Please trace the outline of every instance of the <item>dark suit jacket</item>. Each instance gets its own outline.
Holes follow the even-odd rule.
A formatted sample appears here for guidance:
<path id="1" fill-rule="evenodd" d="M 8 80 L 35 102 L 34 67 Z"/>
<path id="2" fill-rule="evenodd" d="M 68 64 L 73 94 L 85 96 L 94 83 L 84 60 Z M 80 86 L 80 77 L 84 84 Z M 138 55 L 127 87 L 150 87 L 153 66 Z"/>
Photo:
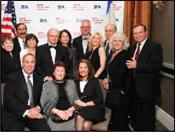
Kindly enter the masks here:
<path id="1" fill-rule="evenodd" d="M 114 88 L 116 90 L 121 90 L 126 94 L 130 93 L 129 92 L 129 87 L 131 83 L 131 79 L 132 71 L 128 69 L 126 65 L 126 61 L 130 59 L 131 58 L 128 51 L 124 50 L 121 51 L 121 52 L 117 54 L 113 60 L 109 63 L 108 67 L 109 79 L 111 80 L 112 84 L 112 88 Z M 115 100 L 114 98 L 113 100 Z"/>
<path id="2" fill-rule="evenodd" d="M 3 49 L 1 49 L 1 56 L 2 54 L 1 59 L 1 83 L 6 83 L 8 78 L 8 75 L 11 73 L 21 70 L 21 65 L 19 57 L 20 56 L 16 54 L 15 55 L 12 51 L 13 57 L 10 56 L 10 53 Z"/>
<path id="3" fill-rule="evenodd" d="M 13 53 L 14 51 L 14 53 L 19 55 L 19 54 L 21 50 L 20 44 L 18 40 L 18 37 L 17 37 L 13 39 L 14 47 Z"/>
<path id="4" fill-rule="evenodd" d="M 150 99 L 157 98 L 160 92 L 160 84 L 159 75 L 159 71 L 162 67 L 163 60 L 162 53 L 162 49 L 160 44 L 149 39 L 147 39 L 141 51 L 137 61 L 136 74 L 135 82 L 137 94 L 140 98 L 149 100 Z M 130 50 L 131 56 L 134 56 L 134 54 L 136 47 L 136 43 Z"/>
<path id="5" fill-rule="evenodd" d="M 29 106 L 27 106 L 28 101 L 29 97 L 28 92 L 26 81 L 22 72 L 23 71 L 17 71 L 19 72 L 12 73 L 9 77 L 9 81 L 6 83 L 4 93 L 4 101 L 2 117 L 2 124 L 4 128 L 6 128 L 17 119 L 25 119 L 21 117 L 28 108 L 29 110 Z M 43 80 L 40 76 L 35 73 L 33 73 L 33 97 L 35 106 L 40 106 L 40 99 L 42 88 Z"/>
<path id="6" fill-rule="evenodd" d="M 73 48 L 74 46 L 77 50 L 77 60 L 84 59 L 88 59 L 89 55 L 90 54 L 88 50 L 88 45 L 87 47 L 86 54 L 84 54 L 83 50 L 82 39 L 82 35 L 78 37 L 74 39 L 73 40 Z"/>
<path id="7" fill-rule="evenodd" d="M 104 77 L 108 76 L 107 75 L 107 69 L 108 63 L 112 55 L 112 49 L 110 52 L 106 57 L 106 63 L 105 68 L 103 72 L 104 73 Z M 107 39 L 106 41 L 105 39 L 104 44 L 104 48 L 106 45 Z M 105 51 L 106 53 L 106 48 Z"/>
<path id="8" fill-rule="evenodd" d="M 35 71 L 39 74 L 43 75 L 43 77 L 50 76 L 51 74 L 51 72 L 53 64 L 51 54 L 49 47 L 49 45 L 47 44 L 43 44 L 45 45 L 42 45 L 38 47 L 37 46 L 36 53 L 36 66 Z M 68 70 L 69 68 L 69 63 L 68 52 L 67 48 L 66 48 L 59 44 L 57 44 L 56 49 L 56 53 L 55 62 L 57 61 L 61 61 L 65 62 L 65 63 L 67 67 Z"/>

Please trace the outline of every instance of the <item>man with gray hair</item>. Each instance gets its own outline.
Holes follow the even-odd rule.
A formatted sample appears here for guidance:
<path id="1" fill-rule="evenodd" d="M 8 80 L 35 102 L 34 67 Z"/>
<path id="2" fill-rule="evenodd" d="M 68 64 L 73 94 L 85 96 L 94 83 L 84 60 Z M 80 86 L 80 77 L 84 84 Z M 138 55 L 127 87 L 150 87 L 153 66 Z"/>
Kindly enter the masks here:
<path id="1" fill-rule="evenodd" d="M 109 42 L 111 37 L 112 37 L 115 32 L 117 32 L 117 28 L 116 25 L 112 24 L 107 24 L 105 27 L 105 33 L 106 41 L 105 39 L 104 43 L 106 54 L 106 64 L 104 72 L 104 76 L 106 77 L 106 73 L 107 75 L 106 70 L 107 67 L 110 57 L 111 59 L 112 51 L 109 46 Z"/>
<path id="2" fill-rule="evenodd" d="M 37 46 L 36 53 L 36 67 L 35 71 L 38 73 L 43 75 L 44 79 L 45 80 L 49 81 L 52 80 L 51 75 L 52 65 L 55 64 L 56 61 L 61 61 L 65 62 L 65 63 L 68 69 L 69 65 L 68 52 L 67 48 L 66 48 L 59 44 L 56 43 L 58 43 L 59 35 L 59 31 L 56 29 L 52 28 L 48 31 L 47 35 L 48 43 L 45 44 L 38 47 Z"/>
<path id="3" fill-rule="evenodd" d="M 83 19 L 85 20 L 82 20 L 80 28 L 81 31 L 81 35 L 78 37 L 74 39 L 73 40 L 73 48 L 74 46 L 77 50 L 77 57 L 78 61 L 80 59 L 88 59 L 88 40 L 91 35 L 90 30 L 91 32 L 91 22 L 87 19 Z"/>

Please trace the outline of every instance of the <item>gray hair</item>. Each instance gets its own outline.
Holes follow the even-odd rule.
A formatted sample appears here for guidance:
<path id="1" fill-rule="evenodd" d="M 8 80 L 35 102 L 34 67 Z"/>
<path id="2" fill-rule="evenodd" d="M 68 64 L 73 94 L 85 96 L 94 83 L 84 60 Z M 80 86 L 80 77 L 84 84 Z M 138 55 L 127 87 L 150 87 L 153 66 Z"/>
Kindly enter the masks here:
<path id="1" fill-rule="evenodd" d="M 125 34 L 119 32 L 115 32 L 111 38 L 110 37 L 109 45 L 112 50 L 112 51 L 116 52 L 115 51 L 113 47 L 113 39 L 116 37 L 120 39 L 124 44 L 124 45 L 123 49 L 126 50 L 127 50 L 129 46 L 128 39 L 126 36 L 127 35 L 123 35 Z"/>
<path id="2" fill-rule="evenodd" d="M 117 31 L 117 28 L 115 24 L 110 24 L 110 23 L 106 25 L 105 28 L 105 30 L 108 25 L 113 25 L 115 31 Z"/>
<path id="3" fill-rule="evenodd" d="M 91 21 L 87 19 L 83 19 L 81 22 L 81 26 L 83 22 L 89 22 L 90 24 L 90 28 L 91 26 Z"/>
<path id="4" fill-rule="evenodd" d="M 22 57 L 22 62 L 24 62 L 25 57 L 31 55 L 29 56 L 33 56 L 35 60 L 36 63 L 36 60 L 34 54 L 30 53 L 28 53 L 26 54 Z"/>
<path id="5" fill-rule="evenodd" d="M 48 30 L 47 35 L 48 36 L 49 36 L 49 32 L 52 30 L 54 30 L 58 31 L 58 35 L 59 37 L 59 33 L 60 33 L 58 29 L 54 28 L 52 28 Z"/>

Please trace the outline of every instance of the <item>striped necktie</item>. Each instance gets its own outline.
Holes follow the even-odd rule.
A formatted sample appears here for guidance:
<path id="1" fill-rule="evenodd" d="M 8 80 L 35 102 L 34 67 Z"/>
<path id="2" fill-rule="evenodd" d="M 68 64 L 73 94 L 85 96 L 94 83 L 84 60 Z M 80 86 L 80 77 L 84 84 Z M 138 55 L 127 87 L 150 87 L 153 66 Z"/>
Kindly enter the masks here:
<path id="1" fill-rule="evenodd" d="M 135 54 L 135 59 L 137 62 L 140 52 L 140 44 L 141 46 L 140 42 L 137 47 L 137 50 Z M 136 70 L 134 69 L 133 68 L 134 78 L 136 78 L 136 74 L 135 76 Z"/>

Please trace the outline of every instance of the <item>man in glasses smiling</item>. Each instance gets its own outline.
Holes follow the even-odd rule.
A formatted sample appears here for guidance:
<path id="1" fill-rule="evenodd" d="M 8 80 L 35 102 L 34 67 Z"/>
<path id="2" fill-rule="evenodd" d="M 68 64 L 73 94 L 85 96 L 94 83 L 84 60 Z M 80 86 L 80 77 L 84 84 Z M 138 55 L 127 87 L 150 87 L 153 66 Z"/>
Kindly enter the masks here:
<path id="1" fill-rule="evenodd" d="M 88 40 L 91 35 L 90 30 L 91 32 L 91 24 L 90 20 L 85 19 L 83 20 L 82 20 L 80 28 L 81 32 L 81 35 L 74 39 L 73 40 L 73 45 L 77 50 L 77 57 L 78 61 L 80 59 L 87 59 L 88 57 L 88 53 L 87 55 L 88 51 Z"/>

